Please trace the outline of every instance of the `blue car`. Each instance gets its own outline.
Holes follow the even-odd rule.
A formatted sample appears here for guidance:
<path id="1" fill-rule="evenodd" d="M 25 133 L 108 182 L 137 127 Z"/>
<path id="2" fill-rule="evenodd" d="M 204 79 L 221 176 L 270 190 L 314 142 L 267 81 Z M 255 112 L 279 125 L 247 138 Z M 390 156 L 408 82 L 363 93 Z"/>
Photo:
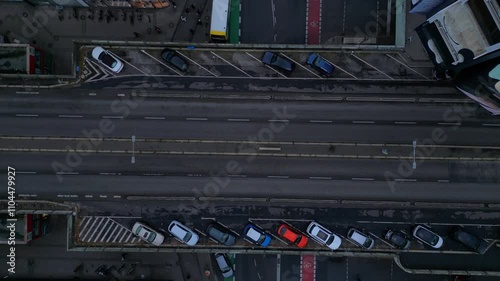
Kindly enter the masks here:
<path id="1" fill-rule="evenodd" d="M 311 53 L 313 54 L 310 54 L 306 62 L 307 65 L 313 68 L 318 71 L 321 75 L 328 77 L 330 77 L 335 69 L 333 65 L 317 54 L 315 53 Z"/>
<path id="2" fill-rule="evenodd" d="M 295 67 L 295 63 L 287 58 L 284 57 L 278 54 L 271 52 L 268 51 L 264 52 L 261 58 L 262 63 L 283 71 L 287 74 L 289 74 L 293 71 Z"/>
<path id="3" fill-rule="evenodd" d="M 243 236 L 245 237 L 252 242 L 263 247 L 267 247 L 270 243 L 271 241 L 271 237 L 267 234 L 266 234 L 264 230 L 261 229 L 255 225 L 251 223 L 248 223 L 245 227 L 243 231 Z"/>

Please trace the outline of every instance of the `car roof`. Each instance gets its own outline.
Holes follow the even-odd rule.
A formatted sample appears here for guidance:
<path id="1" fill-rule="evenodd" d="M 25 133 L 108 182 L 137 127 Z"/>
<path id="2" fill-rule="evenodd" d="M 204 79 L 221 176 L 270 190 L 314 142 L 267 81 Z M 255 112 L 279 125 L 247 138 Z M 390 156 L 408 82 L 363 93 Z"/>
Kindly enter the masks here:
<path id="1" fill-rule="evenodd" d="M 259 239 L 262 234 L 255 229 L 254 228 L 253 226 L 249 228 L 246 234 L 249 237 L 253 240 L 255 241 L 259 240 Z"/>

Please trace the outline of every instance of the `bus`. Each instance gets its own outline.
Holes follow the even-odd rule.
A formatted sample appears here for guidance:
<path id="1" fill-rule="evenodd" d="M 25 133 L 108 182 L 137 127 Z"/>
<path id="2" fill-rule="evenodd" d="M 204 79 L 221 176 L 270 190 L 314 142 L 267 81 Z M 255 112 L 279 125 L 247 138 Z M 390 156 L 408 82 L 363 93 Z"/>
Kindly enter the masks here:
<path id="1" fill-rule="evenodd" d="M 230 0 L 213 0 L 212 13 L 210 31 L 210 42 L 217 43 L 228 43 L 228 34 L 229 6 Z"/>

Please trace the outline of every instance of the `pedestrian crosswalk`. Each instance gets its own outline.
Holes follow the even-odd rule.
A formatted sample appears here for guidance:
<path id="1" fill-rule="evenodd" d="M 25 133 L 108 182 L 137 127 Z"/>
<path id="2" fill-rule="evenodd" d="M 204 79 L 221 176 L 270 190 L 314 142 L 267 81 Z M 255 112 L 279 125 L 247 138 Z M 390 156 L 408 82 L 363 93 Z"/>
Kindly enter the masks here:
<path id="1" fill-rule="evenodd" d="M 109 217 L 101 216 L 86 216 L 82 218 L 79 229 L 79 241 L 84 243 L 107 244 L 111 244 L 115 243 L 120 245 L 127 244 L 138 244 L 141 240 L 133 234 L 131 230 Z"/>

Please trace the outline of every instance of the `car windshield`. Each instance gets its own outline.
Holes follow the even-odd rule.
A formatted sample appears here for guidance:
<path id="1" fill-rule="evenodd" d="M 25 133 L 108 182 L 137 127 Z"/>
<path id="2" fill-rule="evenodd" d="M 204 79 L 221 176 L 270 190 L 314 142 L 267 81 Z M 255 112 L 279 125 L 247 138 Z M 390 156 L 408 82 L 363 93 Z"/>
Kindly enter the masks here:
<path id="1" fill-rule="evenodd" d="M 261 234 L 258 240 L 256 241 L 260 244 L 261 244 L 265 241 L 266 237 L 264 234 Z"/>
<path id="2" fill-rule="evenodd" d="M 148 238 L 147 239 L 148 242 L 153 242 L 157 235 L 156 233 L 152 232 L 150 232 L 150 234 Z"/>
<path id="3" fill-rule="evenodd" d="M 367 248 L 371 246 L 373 240 L 372 239 L 367 237 L 364 243 L 363 242 L 363 246 Z"/>
<path id="4" fill-rule="evenodd" d="M 136 235 L 139 235 L 142 229 L 142 226 L 138 226 L 135 232 Z"/>
<path id="5" fill-rule="evenodd" d="M 186 234 L 183 240 L 186 242 L 187 242 L 191 239 L 192 235 L 190 232 L 186 232 Z"/>
<path id="6" fill-rule="evenodd" d="M 296 244 L 298 244 L 301 240 L 302 236 L 301 235 L 297 235 L 297 237 L 295 241 L 293 242 Z"/>
<path id="7" fill-rule="evenodd" d="M 399 235 L 398 234 L 394 234 L 391 238 L 391 239 L 395 244 L 399 245 L 403 245 L 405 241 L 405 239 Z"/>
<path id="8" fill-rule="evenodd" d="M 418 237 L 432 245 L 436 245 L 439 240 L 439 239 L 437 236 L 430 232 L 426 230 L 421 228 L 416 233 L 416 234 Z"/>
<path id="9" fill-rule="evenodd" d="M 116 59 L 115 59 L 110 55 L 105 52 L 102 52 L 98 57 L 100 61 L 101 61 L 105 64 L 112 68 L 114 68 L 115 67 L 117 63 Z"/>

